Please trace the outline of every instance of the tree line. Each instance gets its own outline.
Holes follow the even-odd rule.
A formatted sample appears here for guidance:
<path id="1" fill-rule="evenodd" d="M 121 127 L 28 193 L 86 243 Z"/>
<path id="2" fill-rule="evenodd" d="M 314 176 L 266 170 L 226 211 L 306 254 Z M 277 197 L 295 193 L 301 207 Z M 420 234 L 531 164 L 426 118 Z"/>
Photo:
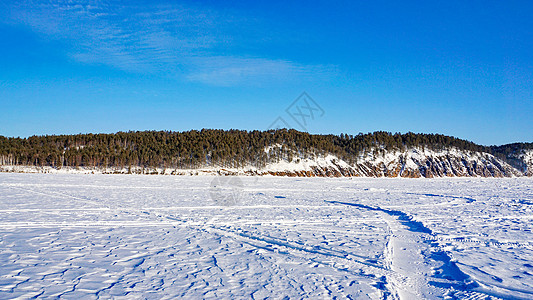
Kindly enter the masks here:
<path id="1" fill-rule="evenodd" d="M 491 148 L 453 137 L 438 134 L 392 133 L 381 131 L 366 134 L 350 135 L 346 134 L 334 135 L 319 135 L 285 129 L 262 131 L 228 130 L 203 129 L 180 132 L 166 131 L 134 131 L 109 134 L 89 134 L 34 136 L 26 138 L 9 138 L 0 136 L 0 165 L 49 166 L 59 168 L 66 167 L 116 167 L 120 168 L 129 167 L 171 168 L 184 169 L 206 167 L 239 167 L 251 165 L 260 168 L 269 163 L 296 158 L 309 158 L 318 155 L 332 154 L 350 163 L 356 162 L 358 156 L 369 151 L 385 152 L 393 150 L 403 150 L 414 147 L 419 147 L 437 150 L 452 147 L 462 150 L 490 152 Z"/>

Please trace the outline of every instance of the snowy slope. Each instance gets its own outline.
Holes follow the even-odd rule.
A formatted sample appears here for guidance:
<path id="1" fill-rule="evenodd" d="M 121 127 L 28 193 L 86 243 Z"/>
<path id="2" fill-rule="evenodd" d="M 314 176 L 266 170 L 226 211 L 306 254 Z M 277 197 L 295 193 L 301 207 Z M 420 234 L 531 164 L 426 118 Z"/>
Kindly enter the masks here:
<path id="1" fill-rule="evenodd" d="M 428 178 L 437 177 L 510 177 L 527 175 L 532 176 L 533 164 L 533 150 L 523 154 L 523 159 L 529 163 L 527 171 L 518 169 L 488 153 L 467 151 L 451 148 L 438 151 L 420 148 L 413 148 L 403 151 L 390 151 L 376 150 L 364 153 L 358 157 L 357 161 L 349 163 L 333 155 L 316 155 L 310 158 L 299 158 L 295 152 L 291 161 L 284 160 L 275 163 L 271 163 L 260 169 L 253 167 L 232 168 L 214 167 L 194 169 L 166 169 L 134 167 L 130 169 L 125 168 L 121 169 L 113 168 L 100 169 L 96 168 L 78 168 L 66 167 L 60 170 L 50 167 L 0 166 L 0 172 L 47 173 L 85 173 L 124 174 L 128 173 L 141 174 L 196 175 L 266 175 L 300 177 L 403 177 L 415 178 L 424 177 Z M 281 147 L 281 144 L 266 148 L 265 152 Z"/>
<path id="2" fill-rule="evenodd" d="M 515 169 L 506 163 L 487 153 L 463 151 L 451 148 L 453 149 L 437 151 L 425 149 L 411 149 L 402 153 L 396 152 L 386 154 L 384 160 L 366 158 L 363 164 L 367 166 L 372 166 L 371 170 L 377 170 L 382 172 L 375 175 L 380 175 L 392 177 L 398 176 L 405 177 L 436 177 L 465 176 L 500 177 L 508 177 L 521 175 Z"/>
<path id="3" fill-rule="evenodd" d="M 391 178 L 318 178 L 167 176 L 48 174 L 5 174 L 0 174 L 0 299 L 22 298 L 140 298 L 237 299 L 280 298 L 301 299 L 531 299 L 533 295 L 533 203 L 531 178 L 436 178 L 431 180 Z M 231 205 L 220 201 L 229 195 L 235 196 Z"/>
<path id="4" fill-rule="evenodd" d="M 523 171 L 526 176 L 533 176 L 533 149 L 529 149 L 529 150 L 522 151 L 518 156 L 519 159 L 523 162 L 524 166 Z"/>
<path id="5" fill-rule="evenodd" d="M 507 161 L 515 168 L 525 176 L 533 176 L 533 144 L 523 143 L 515 143 L 513 144 L 505 145 L 492 148 L 492 152 L 496 153 L 499 155 L 505 156 Z"/>
<path id="6" fill-rule="evenodd" d="M 526 169 L 524 173 L 528 176 L 533 176 L 533 149 L 529 149 L 531 150 L 524 151 L 524 152 L 520 157 L 525 164 L 526 165 Z"/>
<path id="7" fill-rule="evenodd" d="M 470 176 L 493 177 L 505 177 L 522 176 L 520 172 L 505 162 L 487 153 L 462 151 L 455 149 L 437 151 L 425 149 L 414 148 L 404 151 L 394 151 L 381 153 L 376 151 L 367 153 L 359 157 L 358 161 L 352 164 L 343 161 L 332 155 L 324 157 L 319 156 L 313 159 L 295 159 L 290 162 L 282 162 L 269 165 L 258 173 L 263 174 L 298 176 L 318 176 L 333 177 L 352 176 L 375 177 L 409 177 L 413 178 L 424 177 L 428 178 L 435 177 L 461 177 Z"/>

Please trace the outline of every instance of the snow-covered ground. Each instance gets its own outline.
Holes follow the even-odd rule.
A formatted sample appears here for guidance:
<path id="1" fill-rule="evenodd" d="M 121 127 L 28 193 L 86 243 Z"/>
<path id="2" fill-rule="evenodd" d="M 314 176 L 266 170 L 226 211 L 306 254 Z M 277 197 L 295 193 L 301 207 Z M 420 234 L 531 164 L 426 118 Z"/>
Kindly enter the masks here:
<path id="1" fill-rule="evenodd" d="M 475 299 L 498 297 L 513 299 L 533 299 L 533 178 L 440 178 L 436 179 L 239 177 L 51 174 L 14 174 L 0 173 L 0 298 L 60 297 L 69 298 L 224 298 L 330 298 Z"/>

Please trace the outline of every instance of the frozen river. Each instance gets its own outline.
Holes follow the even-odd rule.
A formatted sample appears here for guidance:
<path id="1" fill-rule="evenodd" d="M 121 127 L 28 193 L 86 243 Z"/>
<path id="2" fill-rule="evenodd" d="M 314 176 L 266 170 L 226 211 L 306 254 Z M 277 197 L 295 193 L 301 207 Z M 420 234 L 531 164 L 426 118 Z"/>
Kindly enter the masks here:
<path id="1" fill-rule="evenodd" d="M 533 298 L 533 178 L 494 179 L 484 178 L 417 179 L 244 177 L 117 175 L 19 174 L 0 173 L 0 299 L 33 297 L 88 298 L 238 298 L 253 299 L 276 298 L 431 299 L 529 299 Z"/>

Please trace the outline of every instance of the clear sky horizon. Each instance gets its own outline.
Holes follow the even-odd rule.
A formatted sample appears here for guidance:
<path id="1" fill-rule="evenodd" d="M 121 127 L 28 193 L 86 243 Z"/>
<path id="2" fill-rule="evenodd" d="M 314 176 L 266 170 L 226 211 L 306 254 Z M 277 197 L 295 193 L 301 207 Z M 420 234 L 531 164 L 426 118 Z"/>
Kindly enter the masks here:
<path id="1" fill-rule="evenodd" d="M 165 130 L 180 131 L 206 128 L 264 130 L 276 126 L 323 134 L 355 134 L 377 131 L 435 133 L 450 135 L 487 145 L 533 141 L 533 1 L 405 1 L 394 3 L 387 1 L 110 1 L 0 1 L 0 135 L 11 137 L 52 134 L 99 133 L 135 130 Z M 297 98 L 305 91 L 310 98 Z"/>

